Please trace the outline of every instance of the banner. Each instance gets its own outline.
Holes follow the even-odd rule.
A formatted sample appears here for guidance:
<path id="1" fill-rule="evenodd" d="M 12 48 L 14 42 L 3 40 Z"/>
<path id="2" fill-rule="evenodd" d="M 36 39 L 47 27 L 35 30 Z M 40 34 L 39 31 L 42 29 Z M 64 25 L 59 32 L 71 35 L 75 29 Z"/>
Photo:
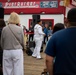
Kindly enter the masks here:
<path id="1" fill-rule="evenodd" d="M 40 7 L 43 8 L 57 8 L 58 6 L 58 1 L 43 1 L 40 3 Z"/>
<path id="2" fill-rule="evenodd" d="M 40 6 L 40 2 L 5 2 L 7 3 L 3 3 L 3 7 L 6 8 L 39 8 Z"/>
<path id="3" fill-rule="evenodd" d="M 38 1 L 32 2 L 6 2 L 2 3 L 2 5 L 5 9 L 16 8 L 58 8 L 58 0 L 54 0 L 50 1 L 44 1 L 36 2 Z"/>

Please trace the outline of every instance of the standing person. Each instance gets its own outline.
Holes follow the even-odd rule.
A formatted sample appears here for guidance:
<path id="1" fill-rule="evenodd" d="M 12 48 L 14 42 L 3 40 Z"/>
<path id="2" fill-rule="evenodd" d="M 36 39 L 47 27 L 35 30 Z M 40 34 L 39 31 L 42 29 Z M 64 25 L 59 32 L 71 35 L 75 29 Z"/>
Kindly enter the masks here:
<path id="1" fill-rule="evenodd" d="M 32 56 L 38 58 L 36 59 L 41 59 L 41 57 L 40 52 L 43 39 L 43 37 L 45 34 L 44 32 L 43 34 L 42 27 L 42 21 L 40 20 L 38 20 L 37 23 L 34 28 L 34 37 L 35 43 L 36 45 L 33 53 Z"/>
<path id="2" fill-rule="evenodd" d="M 51 26 L 49 26 L 48 35 L 48 40 L 52 35 L 52 30 Z"/>
<path id="3" fill-rule="evenodd" d="M 0 21 L 0 75 L 3 75 L 2 68 L 2 63 L 3 53 L 3 49 L 1 47 L 1 33 L 4 26 L 6 26 L 5 22 L 2 18 Z"/>
<path id="4" fill-rule="evenodd" d="M 33 41 L 33 37 L 34 35 L 33 32 L 34 34 L 34 30 L 32 26 L 33 25 L 30 25 L 29 32 L 33 33 L 31 34 L 29 34 L 29 41 Z"/>
<path id="5" fill-rule="evenodd" d="M 23 30 L 25 35 L 28 31 L 28 30 L 25 25 L 24 27 L 23 25 Z"/>
<path id="6" fill-rule="evenodd" d="M 28 29 L 25 27 L 27 26 L 23 26 L 24 38 L 24 49 L 26 49 L 26 44 L 28 40 L 28 33 L 27 35 Z"/>
<path id="7" fill-rule="evenodd" d="M 46 64 L 49 74 L 50 75 L 76 75 L 76 34 L 75 36 L 76 30 L 76 8 L 71 8 L 73 9 L 69 10 L 67 17 L 67 28 L 56 32 L 54 33 L 49 41 L 45 52 L 46 54 Z M 54 58 L 55 57 L 56 57 L 55 62 L 56 63 L 53 62 Z"/>
<path id="8" fill-rule="evenodd" d="M 24 46 L 24 38 L 23 40 L 24 37 L 22 28 L 16 25 L 17 24 L 21 23 L 20 22 L 19 15 L 17 13 L 13 12 L 10 14 L 10 16 L 8 22 L 9 22 L 9 26 L 8 24 L 7 26 L 3 28 L 1 38 L 1 46 L 3 50 L 3 75 L 24 75 L 23 70 L 23 50 L 22 50 Z"/>
<path id="9" fill-rule="evenodd" d="M 46 35 L 44 37 L 44 44 L 46 44 L 46 38 L 48 42 L 48 24 L 45 24 L 44 32 Z"/>

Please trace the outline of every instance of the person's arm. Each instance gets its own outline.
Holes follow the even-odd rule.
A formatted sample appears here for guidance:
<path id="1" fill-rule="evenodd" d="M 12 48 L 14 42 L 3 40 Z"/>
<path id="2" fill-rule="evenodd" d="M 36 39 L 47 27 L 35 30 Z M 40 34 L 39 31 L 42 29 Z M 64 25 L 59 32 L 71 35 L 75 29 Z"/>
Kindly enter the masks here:
<path id="1" fill-rule="evenodd" d="M 24 34 L 22 28 L 21 29 L 21 44 L 24 50 Z"/>
<path id="2" fill-rule="evenodd" d="M 42 30 L 42 27 L 39 27 L 38 29 L 38 33 L 42 35 L 46 35 L 45 34 Z"/>
<path id="3" fill-rule="evenodd" d="M 50 75 L 53 75 L 53 66 L 54 62 L 53 62 L 55 55 L 56 57 L 55 48 L 55 44 L 56 46 L 55 41 L 55 36 L 52 36 L 48 42 L 48 43 L 45 50 L 46 56 L 46 63 L 45 63 L 48 71 Z"/>
<path id="4" fill-rule="evenodd" d="M 54 57 L 47 55 L 46 56 L 46 67 L 49 73 L 49 75 L 53 75 L 53 61 Z"/>
<path id="5" fill-rule="evenodd" d="M 3 50 L 4 41 L 3 38 L 4 33 L 4 29 L 3 28 L 1 35 L 1 46 Z"/>

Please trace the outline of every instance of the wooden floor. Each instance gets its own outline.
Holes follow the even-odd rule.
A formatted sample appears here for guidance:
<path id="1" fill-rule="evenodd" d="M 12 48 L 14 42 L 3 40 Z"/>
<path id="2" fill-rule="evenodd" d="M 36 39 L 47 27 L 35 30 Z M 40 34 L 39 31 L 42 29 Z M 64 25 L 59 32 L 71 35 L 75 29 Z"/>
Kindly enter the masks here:
<path id="1" fill-rule="evenodd" d="M 27 75 L 41 75 L 41 71 L 42 73 L 45 67 L 45 55 L 43 51 L 41 54 L 43 59 L 39 60 L 35 58 L 31 57 L 33 56 L 28 56 L 25 52 L 24 55 L 24 74 Z"/>

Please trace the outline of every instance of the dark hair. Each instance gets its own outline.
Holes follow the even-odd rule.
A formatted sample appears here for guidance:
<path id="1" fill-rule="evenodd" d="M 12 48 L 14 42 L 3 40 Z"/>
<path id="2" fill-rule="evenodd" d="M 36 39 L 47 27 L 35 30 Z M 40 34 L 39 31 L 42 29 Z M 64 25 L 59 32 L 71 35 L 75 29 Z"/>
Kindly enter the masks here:
<path id="1" fill-rule="evenodd" d="M 65 25 L 61 23 L 57 23 L 57 25 L 56 23 L 53 29 L 53 33 L 57 32 L 56 31 L 66 28 L 63 26 Z"/>
<path id="2" fill-rule="evenodd" d="M 4 28 L 2 27 L 6 26 L 5 22 L 2 18 L 2 20 L 0 20 L 0 28 Z"/>
<path id="3" fill-rule="evenodd" d="M 76 22 L 76 8 L 73 8 L 69 10 L 67 16 L 67 18 L 69 22 Z"/>
<path id="4" fill-rule="evenodd" d="M 0 19 L 0 35 L 1 37 L 1 32 L 4 26 L 6 26 L 5 21 L 2 19 Z"/>
<path id="5" fill-rule="evenodd" d="M 38 18 L 37 23 L 41 22 L 40 18 L 39 20 Z"/>

